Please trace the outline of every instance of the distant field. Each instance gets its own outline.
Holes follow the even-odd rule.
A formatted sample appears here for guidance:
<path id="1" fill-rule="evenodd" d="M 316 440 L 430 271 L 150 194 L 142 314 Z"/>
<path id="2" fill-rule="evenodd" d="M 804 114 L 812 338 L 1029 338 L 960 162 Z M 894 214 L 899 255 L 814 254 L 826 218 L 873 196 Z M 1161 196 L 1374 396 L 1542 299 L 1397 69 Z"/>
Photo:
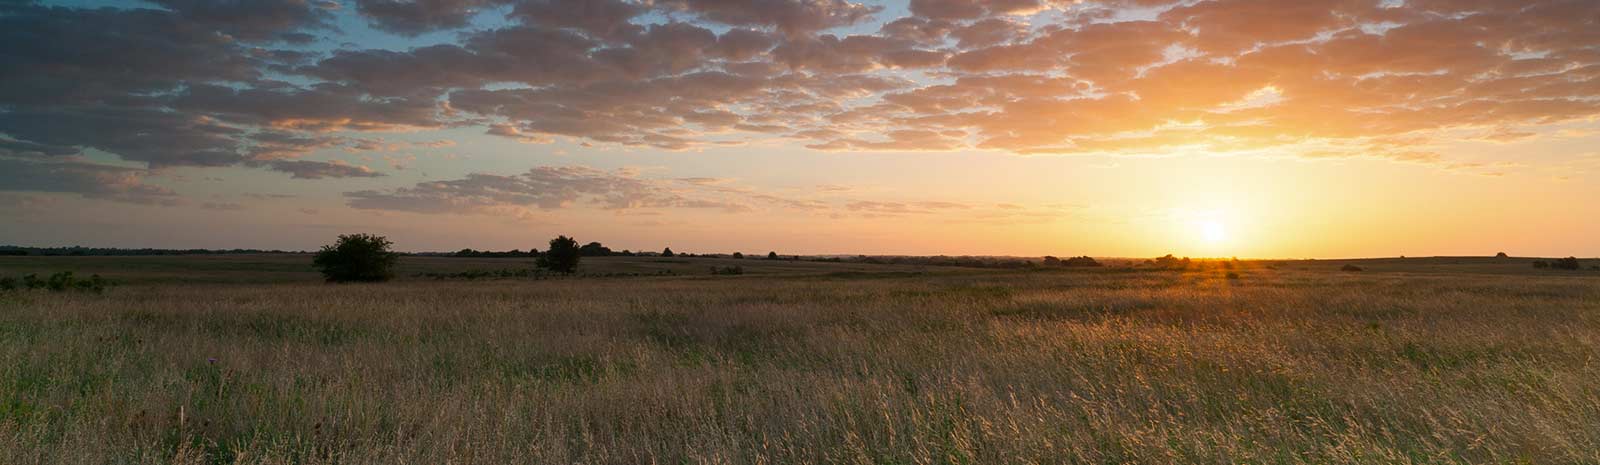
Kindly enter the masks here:
<path id="1" fill-rule="evenodd" d="M 0 257 L 0 274 L 99 273 L 121 284 L 103 293 L 0 293 L 0 464 L 89 463 L 589 463 L 866 464 L 1013 463 L 1600 463 L 1600 271 L 1535 270 L 1530 259 L 1456 258 L 1247 262 L 1191 272 L 1117 268 L 1028 271 L 693 258 L 613 257 L 585 260 L 581 273 L 637 273 L 651 276 L 546 280 L 431 280 L 414 274 L 530 267 L 530 260 L 406 257 L 396 283 L 328 286 L 296 255 L 157 257 Z M 744 276 L 711 276 L 709 266 L 742 265 Z M 1348 263 L 1366 271 L 1339 272 Z"/>
<path id="2" fill-rule="evenodd" d="M 118 283 L 143 285 L 167 283 L 224 283 L 247 284 L 303 282 L 317 282 L 322 278 L 311 266 L 311 254 L 240 254 L 234 255 L 120 256 L 54 257 L 41 256 L 0 257 L 0 276 L 17 276 L 32 273 L 42 276 L 61 271 L 71 271 L 78 275 L 99 274 Z M 580 264 L 578 274 L 630 273 L 655 275 L 665 271 L 677 275 L 709 275 L 709 267 L 740 266 L 747 275 L 796 275 L 853 272 L 917 271 L 924 270 L 949 272 L 960 268 L 899 266 L 754 259 L 653 257 L 619 257 L 587 257 Z M 408 256 L 401 259 L 396 271 L 397 280 L 433 280 L 417 274 L 535 268 L 534 260 L 525 258 L 467 258 L 420 256 Z"/>

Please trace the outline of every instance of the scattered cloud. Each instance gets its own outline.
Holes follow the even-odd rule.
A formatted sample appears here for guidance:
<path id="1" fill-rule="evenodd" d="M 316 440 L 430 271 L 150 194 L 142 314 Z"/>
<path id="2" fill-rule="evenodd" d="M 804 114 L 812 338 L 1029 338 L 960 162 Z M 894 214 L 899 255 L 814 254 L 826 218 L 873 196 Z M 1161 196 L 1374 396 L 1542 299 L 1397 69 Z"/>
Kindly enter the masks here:
<path id="1" fill-rule="evenodd" d="M 260 163 L 271 170 L 289 173 L 293 179 L 303 179 L 381 177 L 386 175 L 364 166 L 354 165 L 338 160 L 328 162 L 305 160 L 273 160 Z"/>
<path id="2" fill-rule="evenodd" d="M 1442 146 L 1465 139 L 1494 144 L 1520 143 L 1600 115 L 1600 3 L 1584 0 L 1527 2 L 1309 1 L 1264 7 L 1254 0 L 1060 2 L 1051 0 L 913 0 L 905 13 L 851 0 L 354 0 L 344 13 L 339 2 L 156 0 L 124 7 L 86 8 L 0 1 L 0 43 L 49 45 L 0 49 L 0 157 L 15 170 L 0 189 L 72 192 L 138 202 L 173 203 L 176 193 L 141 182 L 153 169 L 255 166 L 310 180 L 384 176 L 362 165 L 301 159 L 318 150 L 380 151 L 452 147 L 453 141 L 393 142 L 385 133 L 467 127 L 529 143 L 557 142 L 684 151 L 773 140 L 823 151 L 988 151 L 1019 154 L 1267 153 L 1305 157 L 1369 157 L 1462 170 Z M 537 173 L 473 178 L 351 196 L 353 205 L 392 206 L 401 199 L 419 202 L 418 210 L 503 203 L 546 208 L 553 202 L 594 202 L 609 208 L 661 205 L 740 211 L 774 201 L 690 197 L 642 178 L 611 174 Z M 308 44 L 342 35 L 335 17 L 346 13 L 402 38 L 446 31 L 441 40 L 349 44 L 329 51 Z M 109 155 L 144 168 L 84 162 L 85 152 Z M 901 214 L 895 206 L 861 206 L 860 213 Z M 410 166 L 405 154 L 384 159 L 394 170 Z M 38 181 L 17 176 L 22 171 L 46 175 Z M 86 179 L 116 180 L 96 189 Z M 508 183 L 501 191 L 479 184 Z"/>
<path id="3" fill-rule="evenodd" d="M 581 166 L 542 166 L 517 175 L 506 176 L 477 173 L 455 180 L 422 182 L 410 187 L 387 190 L 364 190 L 345 193 L 348 205 L 357 209 L 434 214 L 508 214 L 532 217 L 532 210 L 554 210 L 579 206 L 587 206 L 639 215 L 656 214 L 661 209 L 698 209 L 734 214 L 763 210 L 867 218 L 878 218 L 937 214 L 951 216 L 953 220 L 1014 217 L 1055 217 L 1060 209 L 1053 206 L 1030 208 L 1014 205 L 980 205 L 938 200 L 898 201 L 840 198 L 829 199 L 787 195 L 735 184 L 732 180 L 716 178 L 647 178 L 630 169 L 607 171 Z M 857 191 L 845 186 L 834 186 L 824 192 L 834 194 Z"/>

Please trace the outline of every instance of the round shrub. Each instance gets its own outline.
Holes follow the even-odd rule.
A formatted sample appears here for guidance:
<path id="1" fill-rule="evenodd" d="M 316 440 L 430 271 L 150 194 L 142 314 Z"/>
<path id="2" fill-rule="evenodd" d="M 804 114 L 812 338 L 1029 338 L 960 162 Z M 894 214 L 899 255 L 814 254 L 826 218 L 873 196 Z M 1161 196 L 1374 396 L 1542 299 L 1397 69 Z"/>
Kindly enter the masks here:
<path id="1" fill-rule="evenodd" d="M 550 240 L 548 251 L 538 259 L 537 266 L 551 271 L 569 274 L 575 272 L 582 255 L 581 250 L 575 239 L 562 235 Z"/>
<path id="2" fill-rule="evenodd" d="M 400 254 L 390 251 L 392 242 L 381 236 L 366 234 L 340 235 L 335 244 L 325 246 L 314 256 L 313 263 L 329 282 L 377 282 L 386 281 L 392 277 L 392 269 Z"/>

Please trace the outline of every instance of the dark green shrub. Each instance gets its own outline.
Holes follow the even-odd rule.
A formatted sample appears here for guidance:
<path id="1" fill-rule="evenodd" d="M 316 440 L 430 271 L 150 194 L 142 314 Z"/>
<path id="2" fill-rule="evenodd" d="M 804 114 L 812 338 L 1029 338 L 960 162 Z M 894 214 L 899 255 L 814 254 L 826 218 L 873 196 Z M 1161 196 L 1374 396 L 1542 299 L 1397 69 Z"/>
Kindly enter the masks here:
<path id="1" fill-rule="evenodd" d="M 744 272 L 741 266 L 717 267 L 713 265 L 710 269 L 712 275 L 742 275 Z"/>
<path id="2" fill-rule="evenodd" d="M 325 246 L 314 256 L 313 265 L 320 270 L 328 282 L 377 282 L 386 281 L 392 277 L 392 269 L 400 254 L 390 251 L 392 242 L 381 236 L 365 234 L 340 235 L 335 244 Z"/>
<path id="3" fill-rule="evenodd" d="M 1352 264 L 1347 264 L 1341 267 L 1341 271 L 1348 272 L 1360 272 L 1365 270 L 1363 268 Z"/>
<path id="4" fill-rule="evenodd" d="M 70 271 L 56 272 L 43 280 L 32 274 L 24 276 L 21 280 L 10 277 L 0 277 L 0 291 L 31 290 L 48 290 L 53 292 L 81 291 L 98 293 L 102 292 L 110 284 L 96 273 L 87 279 L 78 278 Z"/>
<path id="5" fill-rule="evenodd" d="M 1240 275 L 1238 273 L 1234 272 L 1229 272 L 1225 274 L 1226 279 L 1233 280 L 1235 280 L 1240 279 Z"/>
<path id="6" fill-rule="evenodd" d="M 1550 267 L 1555 269 L 1572 270 L 1577 270 L 1581 269 L 1581 265 L 1578 259 L 1574 257 L 1566 257 L 1568 258 L 1557 259 L 1550 264 Z"/>
<path id="7" fill-rule="evenodd" d="M 537 266 L 552 271 L 569 274 L 574 272 L 582 256 L 582 252 L 575 239 L 563 235 L 550 240 L 548 251 L 537 260 Z"/>
<path id="8" fill-rule="evenodd" d="M 1534 261 L 1532 264 L 1533 268 L 1540 269 L 1545 269 L 1550 267 L 1550 263 L 1543 261 Z"/>

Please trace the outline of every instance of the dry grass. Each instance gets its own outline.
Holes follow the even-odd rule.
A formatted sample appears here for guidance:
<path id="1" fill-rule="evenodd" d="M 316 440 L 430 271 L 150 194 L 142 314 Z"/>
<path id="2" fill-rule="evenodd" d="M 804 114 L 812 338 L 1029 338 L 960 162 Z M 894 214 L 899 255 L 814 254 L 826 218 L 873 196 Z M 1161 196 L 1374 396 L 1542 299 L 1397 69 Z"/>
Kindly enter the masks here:
<path id="1" fill-rule="evenodd" d="M 556 281 L 418 282 L 340 287 L 315 283 L 123 286 L 103 295 L 26 293 L 0 302 L 0 463 L 872 463 L 1600 463 L 1600 280 L 1593 277 L 1360 273 L 1250 269 L 1233 281 L 1216 272 L 1088 272 L 699 277 Z"/>

